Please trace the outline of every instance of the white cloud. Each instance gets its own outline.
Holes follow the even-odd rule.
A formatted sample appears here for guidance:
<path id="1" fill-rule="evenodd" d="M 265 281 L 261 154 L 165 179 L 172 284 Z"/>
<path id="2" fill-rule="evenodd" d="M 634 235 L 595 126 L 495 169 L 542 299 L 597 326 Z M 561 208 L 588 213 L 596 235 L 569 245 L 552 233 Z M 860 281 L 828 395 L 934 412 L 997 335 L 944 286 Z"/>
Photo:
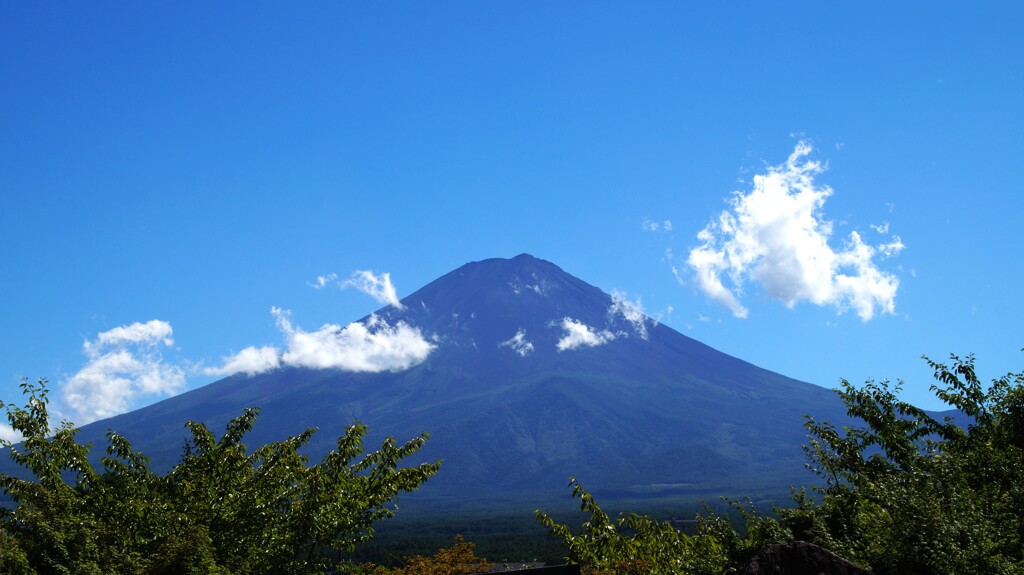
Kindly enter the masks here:
<path id="1" fill-rule="evenodd" d="M 666 232 L 672 232 L 672 222 L 667 219 L 660 223 L 645 217 L 642 223 L 642 230 L 649 232 L 657 232 L 663 230 Z"/>
<path id="2" fill-rule="evenodd" d="M 62 385 L 62 394 L 65 403 L 78 414 L 74 423 L 81 425 L 128 411 L 134 397 L 146 394 L 172 396 L 185 388 L 185 375 L 181 368 L 164 363 L 159 347 L 173 345 L 171 324 L 157 319 L 147 322 L 118 327 L 98 334 L 96 340 L 84 342 L 83 349 L 88 359 L 87 364 Z"/>
<path id="3" fill-rule="evenodd" d="M 314 282 L 307 282 L 308 285 L 318 290 L 332 284 L 336 285 L 341 289 L 346 289 L 352 287 L 370 296 L 380 303 L 392 305 L 399 309 L 404 309 L 397 296 L 396 289 L 392 283 L 389 273 L 385 272 L 378 275 L 368 270 L 356 270 L 348 279 L 340 281 L 337 274 L 333 273 L 317 276 Z"/>
<path id="4" fill-rule="evenodd" d="M 749 311 L 741 305 L 731 289 L 726 288 L 720 278 L 720 273 L 728 268 L 724 253 L 709 248 L 707 242 L 704 248 L 692 250 L 688 259 L 688 264 L 695 270 L 697 283 L 708 296 L 719 303 L 731 309 L 736 317 L 743 318 L 748 317 Z M 677 273 L 677 279 L 681 276 Z"/>
<path id="5" fill-rule="evenodd" d="M 272 312 L 287 341 L 287 349 L 281 356 L 281 362 L 287 365 L 320 369 L 338 369 L 361 372 L 399 371 L 423 362 L 436 346 L 425 339 L 420 330 L 400 321 L 393 326 L 373 315 L 366 323 L 354 322 L 343 327 L 335 324 L 326 324 L 316 331 L 308 332 L 293 326 L 287 311 L 272 307 Z"/>
<path id="6" fill-rule="evenodd" d="M 905 247 L 899 235 L 894 235 L 890 242 L 878 245 L 877 248 L 884 258 L 891 257 L 900 253 Z"/>
<path id="7" fill-rule="evenodd" d="M 674 310 L 673 306 L 669 305 L 649 317 L 649 319 L 654 326 L 656 326 L 663 322 L 667 318 L 671 318 Z"/>
<path id="8" fill-rule="evenodd" d="M 145 324 L 137 322 L 127 326 L 120 326 L 98 334 L 96 342 L 85 342 L 84 347 L 87 352 L 105 346 L 116 346 L 130 344 L 151 344 L 162 343 L 167 346 L 173 345 L 173 329 L 169 323 L 159 320 L 151 320 Z"/>
<path id="9" fill-rule="evenodd" d="M 558 351 L 570 350 L 585 346 L 591 347 L 601 345 L 614 340 L 616 335 L 607 330 L 597 331 L 590 327 L 578 321 L 568 317 L 564 317 L 560 325 L 565 332 L 563 337 L 557 342 L 557 347 Z"/>
<path id="10" fill-rule="evenodd" d="M 223 358 L 222 366 L 215 368 L 207 368 L 202 371 L 206 374 L 220 376 L 238 373 L 245 373 L 250 376 L 275 369 L 280 365 L 280 353 L 275 347 L 269 346 L 258 347 L 250 346 L 231 356 Z"/>
<path id="11" fill-rule="evenodd" d="M 386 272 L 379 275 L 367 270 L 357 270 L 350 278 L 339 285 L 342 289 L 353 287 L 369 295 L 382 304 L 389 304 L 399 309 L 404 309 L 397 296 L 396 290 L 391 281 L 390 274 Z"/>
<path id="12" fill-rule="evenodd" d="M 671 248 L 666 248 L 665 253 L 665 258 L 670 264 L 671 271 L 677 282 L 681 286 L 685 286 L 686 282 L 681 271 L 679 269 L 675 264 L 674 254 Z"/>
<path id="13" fill-rule="evenodd" d="M 898 282 L 896 278 L 878 270 L 871 261 L 876 251 L 864 243 L 856 232 L 852 232 L 845 250 L 838 255 L 840 269 L 846 268 L 856 271 L 854 275 L 839 273 L 835 276 L 836 292 L 841 299 L 837 303 L 842 310 L 847 304 L 852 305 L 863 321 L 869 321 L 874 316 L 876 305 L 882 312 L 894 313 L 894 303 Z"/>
<path id="14" fill-rule="evenodd" d="M 510 347 L 523 358 L 534 350 L 534 344 L 526 339 L 525 330 L 519 329 L 515 335 L 511 338 L 498 344 L 501 347 Z"/>
<path id="15" fill-rule="evenodd" d="M 0 423 L 0 441 L 4 441 L 14 443 L 21 441 L 23 438 L 21 434 L 13 429 L 9 424 Z"/>
<path id="16" fill-rule="evenodd" d="M 870 227 L 880 234 L 887 234 L 889 230 L 889 222 L 886 221 L 879 225 L 871 224 Z"/>
<path id="17" fill-rule="evenodd" d="M 826 200 L 833 192 L 830 187 L 815 185 L 814 177 L 826 169 L 820 163 L 806 158 L 813 151 L 810 145 L 800 141 L 785 164 L 768 168 L 767 173 L 755 176 L 752 190 L 747 194 L 736 192 L 727 209 L 697 235 L 702 245 L 691 250 L 687 262 L 695 273 L 697 284 L 711 299 L 729 308 L 736 317 L 747 318 L 749 311 L 741 302 L 744 282 L 749 280 L 760 284 L 768 296 L 781 301 L 791 308 L 801 301 L 834 306 L 841 312 L 852 306 L 864 322 L 870 320 L 877 311 L 892 313 L 899 280 L 893 275 L 878 269 L 873 262 L 875 254 L 894 255 L 904 248 L 898 237 L 877 249 L 865 244 L 855 231 L 839 252 L 828 246 L 833 224 L 822 218 L 821 210 Z"/>
<path id="18" fill-rule="evenodd" d="M 331 272 L 330 274 L 318 276 L 315 281 L 307 284 L 316 289 L 321 289 L 325 287 L 329 284 L 336 283 L 338 279 L 337 274 Z"/>
<path id="19" fill-rule="evenodd" d="M 635 333 L 644 340 L 648 339 L 647 318 L 645 314 L 639 298 L 635 301 L 628 301 L 625 294 L 617 290 L 613 290 L 611 295 L 612 303 L 608 312 L 610 316 L 620 315 L 632 326 Z"/>
<path id="20" fill-rule="evenodd" d="M 227 375 L 241 372 L 251 375 L 267 372 L 283 365 L 319 369 L 335 369 L 358 372 L 400 371 L 421 363 L 437 346 L 426 340 L 420 330 L 400 321 L 393 326 L 373 314 L 365 323 L 354 322 L 347 325 L 325 324 L 320 329 L 310 332 L 293 325 L 288 311 L 272 307 L 271 312 L 286 341 L 284 352 L 273 346 L 248 347 L 233 355 L 224 357 L 221 366 L 203 369 L 206 375 Z"/>

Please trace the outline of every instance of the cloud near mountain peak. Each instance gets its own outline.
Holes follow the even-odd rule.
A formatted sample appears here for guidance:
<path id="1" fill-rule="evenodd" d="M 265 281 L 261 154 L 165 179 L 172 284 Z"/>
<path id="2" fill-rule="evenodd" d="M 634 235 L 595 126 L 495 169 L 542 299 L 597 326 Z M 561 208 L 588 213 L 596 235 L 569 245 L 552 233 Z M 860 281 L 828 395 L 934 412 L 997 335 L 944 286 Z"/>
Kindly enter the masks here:
<path id="1" fill-rule="evenodd" d="M 436 346 L 425 338 L 420 330 L 401 321 L 391 325 L 373 314 L 365 323 L 353 322 L 343 327 L 336 324 L 326 324 L 316 331 L 308 332 L 292 326 L 288 313 L 274 307 L 272 311 L 287 342 L 287 349 L 281 356 L 282 363 L 293 366 L 323 369 L 337 369 L 360 372 L 400 371 L 418 364 L 425 360 Z"/>
<path id="2" fill-rule="evenodd" d="M 534 344 L 526 339 L 526 333 L 524 329 L 519 329 L 513 337 L 498 344 L 499 347 L 508 347 L 522 357 L 524 357 L 534 351 Z"/>
<path id="3" fill-rule="evenodd" d="M 645 313 L 643 307 L 639 298 L 634 301 L 628 300 L 626 294 L 618 290 L 613 290 L 611 295 L 612 303 L 608 311 L 609 316 L 613 319 L 620 315 L 631 327 L 634 333 L 643 340 L 647 340 L 649 336 L 647 326 L 648 321 L 651 321 Z"/>
<path id="4" fill-rule="evenodd" d="M 559 352 L 584 347 L 595 347 L 612 341 L 618 336 L 607 329 L 597 330 L 579 321 L 569 317 L 564 317 L 559 324 L 564 331 L 564 335 L 559 340 L 555 346 Z"/>
<path id="5" fill-rule="evenodd" d="M 401 321 L 391 325 L 374 314 L 364 322 L 353 322 L 344 326 L 328 323 L 313 331 L 306 331 L 292 324 L 290 312 L 273 306 L 271 312 L 286 341 L 286 349 L 282 352 L 273 346 L 249 347 L 234 355 L 225 358 L 221 367 L 204 369 L 207 375 L 224 375 L 241 372 L 251 375 L 275 369 L 281 365 L 319 369 L 339 369 L 344 371 L 365 372 L 399 371 L 417 365 L 426 359 L 436 346 L 425 338 L 420 330 Z"/>
<path id="6" fill-rule="evenodd" d="M 397 291 L 388 272 L 377 274 L 369 270 L 357 270 L 348 278 L 340 281 L 338 275 L 334 273 L 318 276 L 315 281 L 307 284 L 316 289 L 321 289 L 329 285 L 334 284 L 340 289 L 354 288 L 368 295 L 382 304 L 391 305 L 400 310 L 404 308 L 397 295 Z"/>

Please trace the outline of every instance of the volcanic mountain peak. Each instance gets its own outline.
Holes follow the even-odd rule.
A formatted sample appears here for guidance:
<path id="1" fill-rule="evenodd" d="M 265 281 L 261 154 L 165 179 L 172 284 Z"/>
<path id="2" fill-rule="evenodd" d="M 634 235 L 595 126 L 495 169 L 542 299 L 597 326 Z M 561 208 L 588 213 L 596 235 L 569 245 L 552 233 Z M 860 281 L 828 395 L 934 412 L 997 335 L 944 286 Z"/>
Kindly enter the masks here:
<path id="1" fill-rule="evenodd" d="M 636 485 L 684 485 L 712 489 L 773 477 L 777 485 L 795 481 L 780 469 L 801 469 L 804 412 L 829 420 L 844 414 L 841 405 L 830 391 L 781 376 L 727 355 L 645 317 L 638 308 L 567 273 L 554 264 L 525 254 L 509 259 L 492 259 L 465 264 L 401 300 L 402 306 L 388 306 L 363 319 L 367 327 L 404 324 L 431 341 L 431 352 L 413 366 L 394 371 L 357 371 L 298 364 L 251 376 L 236 375 L 147 407 L 83 427 L 80 439 L 102 445 L 108 428 L 128 437 L 162 470 L 171 467 L 181 452 L 184 420 L 200 420 L 217 430 L 247 407 L 260 406 L 263 414 L 249 441 L 253 444 L 279 440 L 313 426 L 333 431 L 355 419 L 366 423 L 376 434 L 407 438 L 428 430 L 433 435 L 423 456 L 445 458 L 443 472 L 431 482 L 430 493 L 461 498 L 516 491 L 560 490 L 565 476 L 576 475 L 595 488 L 633 489 Z M 334 445 L 329 431 L 308 445 L 314 458 Z M 347 339 L 326 333 L 342 354 Z"/>
<path id="2" fill-rule="evenodd" d="M 401 321 L 417 327 L 438 341 L 441 348 L 446 346 L 469 347 L 527 355 L 535 352 L 543 354 L 603 344 L 621 338 L 635 337 L 646 338 L 648 326 L 653 324 L 637 307 L 618 297 L 613 297 L 567 273 L 554 264 L 527 254 L 522 254 L 510 259 L 492 259 L 469 263 L 436 280 L 402 300 L 403 308 L 387 307 L 374 314 L 390 323 Z"/>

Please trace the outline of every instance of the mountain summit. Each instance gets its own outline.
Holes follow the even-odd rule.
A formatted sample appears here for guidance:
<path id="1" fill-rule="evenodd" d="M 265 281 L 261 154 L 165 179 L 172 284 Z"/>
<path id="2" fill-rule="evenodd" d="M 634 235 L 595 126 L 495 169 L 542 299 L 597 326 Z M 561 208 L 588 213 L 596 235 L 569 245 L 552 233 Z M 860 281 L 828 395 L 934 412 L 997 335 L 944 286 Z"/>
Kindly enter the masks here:
<path id="1" fill-rule="evenodd" d="M 360 371 L 283 367 L 254 376 L 238 374 L 139 410 L 83 427 L 82 438 L 101 446 L 107 428 L 125 435 L 161 469 L 173 466 L 182 449 L 184 420 L 203 420 L 216 430 L 248 406 L 259 406 L 263 412 L 249 441 L 253 444 L 282 439 L 313 425 L 322 429 L 310 447 L 313 458 L 330 446 L 344 425 L 358 419 L 375 433 L 405 439 L 425 431 L 432 433 L 423 457 L 445 459 L 441 472 L 424 491 L 427 495 L 467 497 L 512 493 L 559 493 L 567 476 L 575 475 L 591 488 L 633 495 L 658 492 L 737 493 L 753 488 L 777 488 L 809 479 L 802 469 L 803 413 L 839 420 L 844 411 L 832 391 L 770 372 L 715 350 L 643 315 L 636 306 L 570 275 L 552 263 L 524 254 L 508 259 L 493 259 L 465 264 L 401 300 L 401 306 L 387 306 L 357 322 L 369 330 L 405 325 L 430 343 L 430 352 L 417 364 L 395 371 Z"/>

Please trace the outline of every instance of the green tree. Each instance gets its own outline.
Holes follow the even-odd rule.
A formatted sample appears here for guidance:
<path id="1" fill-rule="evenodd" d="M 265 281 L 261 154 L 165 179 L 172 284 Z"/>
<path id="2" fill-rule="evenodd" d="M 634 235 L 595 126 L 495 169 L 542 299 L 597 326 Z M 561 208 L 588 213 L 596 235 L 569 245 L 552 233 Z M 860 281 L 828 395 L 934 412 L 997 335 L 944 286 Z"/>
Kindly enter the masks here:
<path id="1" fill-rule="evenodd" d="M 899 399 L 901 385 L 870 381 L 858 388 L 844 380 L 838 392 L 850 414 L 864 422 L 864 426 L 839 429 L 829 422 L 807 421 L 812 440 L 807 449 L 811 467 L 825 482 L 819 489 L 820 503 L 800 494 L 795 509 L 780 510 L 781 521 L 798 539 L 812 540 L 879 573 L 1020 573 L 1024 566 L 1024 373 L 1009 373 L 986 386 L 977 378 L 973 355 L 962 359 L 954 355 L 949 365 L 926 359 L 937 381 L 931 387 L 935 395 L 970 418 L 966 426 L 947 417 L 940 422 L 922 410 Z"/>
<path id="2" fill-rule="evenodd" d="M 976 375 L 973 355 L 963 359 L 953 355 L 948 365 L 925 358 L 937 382 L 930 387 L 937 397 L 960 412 L 960 417 L 938 419 L 899 398 L 901 384 L 869 381 L 859 388 L 844 380 L 837 392 L 851 416 L 862 423 L 838 428 L 833 423 L 807 418 L 809 467 L 822 482 L 811 490 L 794 490 L 794 507 L 774 509 L 774 515 L 759 515 L 751 504 L 733 503 L 746 527 L 740 534 L 728 517 L 711 513 L 698 517 L 696 537 L 689 537 L 648 517 L 629 515 L 613 521 L 574 480 L 572 496 L 581 498 L 582 510 L 591 514 L 578 535 L 540 511 L 536 517 L 569 548 L 569 558 L 593 573 L 724 573 L 741 567 L 757 551 L 775 543 L 797 540 L 813 542 L 882 575 L 913 574 L 954 575 L 968 573 L 1006 575 L 1024 573 L 1024 373 L 1009 373 L 985 386 Z"/>
<path id="3" fill-rule="evenodd" d="M 660 522 L 648 516 L 629 514 L 614 520 L 599 506 L 591 494 L 575 479 L 571 477 L 572 497 L 580 499 L 582 512 L 589 513 L 589 520 L 584 523 L 582 532 L 574 534 L 570 526 L 558 523 L 544 511 L 538 510 L 535 515 L 538 521 L 550 530 L 552 535 L 562 540 L 568 551 L 568 561 L 581 565 L 584 572 L 590 575 L 637 575 L 716 574 L 724 571 L 728 553 L 715 537 L 706 533 L 690 536 L 676 529 L 669 522 Z"/>
<path id="4" fill-rule="evenodd" d="M 187 422 L 192 438 L 180 463 L 162 477 L 150 471 L 148 458 L 132 449 L 126 437 L 110 433 L 101 471 L 94 468 L 87 459 L 92 446 L 75 442 L 77 431 L 68 421 L 51 430 L 45 381 L 21 384 L 29 400 L 24 407 L 5 405 L 11 426 L 25 438 L 19 445 L 9 445 L 11 458 L 31 473 L 32 480 L 0 474 L 0 486 L 14 502 L 14 507 L 0 510 L 0 565 L 13 573 L 66 574 L 150 573 L 261 574 L 323 572 L 360 541 L 373 537 L 373 522 L 393 516 L 393 503 L 399 492 L 411 492 L 439 470 L 440 461 L 399 468 L 402 461 L 416 453 L 428 439 L 425 434 L 400 445 L 389 437 L 377 451 L 363 455 L 364 424 L 351 425 L 319 464 L 312 465 L 300 450 L 317 431 L 311 428 L 296 436 L 249 451 L 243 440 L 257 419 L 259 409 L 246 409 L 218 439 L 203 423 Z"/>

